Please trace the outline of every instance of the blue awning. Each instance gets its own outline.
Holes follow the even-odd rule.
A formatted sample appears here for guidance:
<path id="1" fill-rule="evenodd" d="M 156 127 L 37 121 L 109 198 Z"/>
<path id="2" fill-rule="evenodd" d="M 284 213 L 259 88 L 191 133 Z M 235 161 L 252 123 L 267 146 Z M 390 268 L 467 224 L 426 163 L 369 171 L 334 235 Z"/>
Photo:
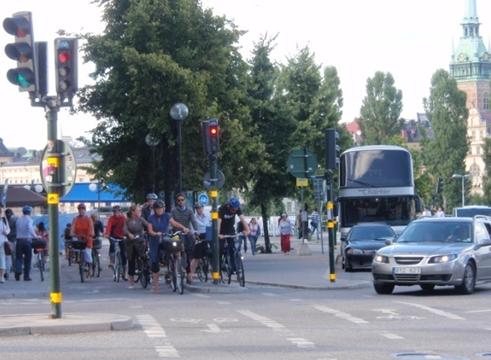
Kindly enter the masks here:
<path id="1" fill-rule="evenodd" d="M 109 203 L 112 202 L 125 202 L 130 201 L 125 198 L 124 194 L 124 190 L 119 186 L 115 184 L 106 184 L 98 191 L 96 186 L 95 191 L 91 191 L 89 187 L 90 183 L 75 183 L 69 193 L 62 197 L 60 201 L 63 202 L 94 202 L 92 203 L 101 202 Z"/>

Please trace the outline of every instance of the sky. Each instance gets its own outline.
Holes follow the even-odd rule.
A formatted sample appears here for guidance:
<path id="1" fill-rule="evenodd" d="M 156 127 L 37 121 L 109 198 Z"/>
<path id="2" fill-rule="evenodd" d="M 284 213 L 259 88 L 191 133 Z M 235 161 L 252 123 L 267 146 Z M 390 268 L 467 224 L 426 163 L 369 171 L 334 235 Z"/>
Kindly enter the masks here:
<path id="1" fill-rule="evenodd" d="M 466 0 L 226 0 L 202 0 L 203 7 L 212 9 L 216 15 L 224 15 L 247 33 L 240 40 L 241 51 L 245 59 L 251 59 L 251 49 L 263 34 L 278 35 L 272 56 L 274 61 L 284 64 L 307 45 L 314 54 L 318 65 L 336 67 L 340 78 L 344 101 L 342 122 L 348 122 L 358 116 L 366 90 L 366 81 L 378 71 L 389 72 L 393 75 L 396 87 L 403 92 L 403 110 L 401 116 L 408 119 L 415 118 L 418 112 L 424 112 L 423 99 L 429 95 L 431 77 L 438 68 L 448 69 L 453 46 L 457 46 L 462 31 L 460 25 L 465 14 Z M 50 94 L 54 94 L 54 77 L 53 42 L 60 28 L 69 32 L 86 32 L 99 33 L 104 30 L 100 9 L 89 0 L 1 0 L 0 21 L 18 11 L 29 11 L 33 12 L 34 35 L 36 41 L 48 41 Z M 0 136 L 8 148 L 24 147 L 30 149 L 41 149 L 46 145 L 47 127 L 43 109 L 30 106 L 27 93 L 18 92 L 17 87 L 9 83 L 6 77 L 7 70 L 15 67 L 15 62 L 0 51 Z M 77 137 L 86 135 L 96 125 L 96 120 L 88 114 L 71 115 L 66 108 L 60 111 L 58 118 L 58 135 Z M 491 0 L 477 0 L 477 11 L 481 24 L 480 33 L 487 47 L 491 38 Z M 84 64 L 79 60 L 79 87 L 93 82 L 88 75 L 94 69 L 92 64 Z M 2 26 L 0 34 L 0 48 L 13 41 L 13 37 L 5 32 Z"/>

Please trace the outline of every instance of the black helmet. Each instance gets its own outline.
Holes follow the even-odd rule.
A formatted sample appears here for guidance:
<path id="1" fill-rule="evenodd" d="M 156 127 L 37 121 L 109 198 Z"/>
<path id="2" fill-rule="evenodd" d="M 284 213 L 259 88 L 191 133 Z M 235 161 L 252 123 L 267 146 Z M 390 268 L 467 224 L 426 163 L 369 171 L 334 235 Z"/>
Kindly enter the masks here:
<path id="1" fill-rule="evenodd" d="M 158 196 L 154 193 L 148 193 L 146 196 L 146 200 L 157 200 L 158 198 Z"/>
<path id="2" fill-rule="evenodd" d="M 157 200 L 153 205 L 153 209 L 163 208 L 165 207 L 165 203 L 161 200 Z"/>

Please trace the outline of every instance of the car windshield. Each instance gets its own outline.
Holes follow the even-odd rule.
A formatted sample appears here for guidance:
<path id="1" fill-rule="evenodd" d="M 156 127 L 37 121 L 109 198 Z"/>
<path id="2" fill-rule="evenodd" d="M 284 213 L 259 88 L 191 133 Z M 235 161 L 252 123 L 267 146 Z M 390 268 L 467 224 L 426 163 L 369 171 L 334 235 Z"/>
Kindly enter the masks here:
<path id="1" fill-rule="evenodd" d="M 369 240 L 374 239 L 372 240 L 383 238 L 394 237 L 394 232 L 390 227 L 386 226 L 361 226 L 353 228 L 349 237 L 350 241 L 363 240 Z"/>
<path id="2" fill-rule="evenodd" d="M 398 243 L 415 242 L 419 243 L 426 242 L 437 242 L 464 243 L 471 242 L 471 222 L 446 222 L 436 221 L 434 222 L 416 222 L 409 225 L 397 240 Z"/>

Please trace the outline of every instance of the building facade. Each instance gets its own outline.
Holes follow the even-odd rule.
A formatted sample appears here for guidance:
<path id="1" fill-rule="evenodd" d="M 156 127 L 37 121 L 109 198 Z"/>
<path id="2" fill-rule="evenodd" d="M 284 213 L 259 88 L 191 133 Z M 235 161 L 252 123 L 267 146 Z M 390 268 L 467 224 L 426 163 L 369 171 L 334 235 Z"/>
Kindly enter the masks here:
<path id="1" fill-rule="evenodd" d="M 457 46 L 453 51 L 450 64 L 450 74 L 457 82 L 458 88 L 467 94 L 467 107 L 469 114 L 467 121 L 467 134 L 469 141 L 469 152 L 465 158 L 466 172 L 471 173 L 471 194 L 483 195 L 483 178 L 485 174 L 484 151 L 484 139 L 491 134 L 491 107 L 490 103 L 491 89 L 490 85 L 491 75 L 491 55 L 485 45 L 479 32 L 480 23 L 477 15 L 476 0 L 466 0 L 466 13 L 462 23 L 463 33 Z"/>

